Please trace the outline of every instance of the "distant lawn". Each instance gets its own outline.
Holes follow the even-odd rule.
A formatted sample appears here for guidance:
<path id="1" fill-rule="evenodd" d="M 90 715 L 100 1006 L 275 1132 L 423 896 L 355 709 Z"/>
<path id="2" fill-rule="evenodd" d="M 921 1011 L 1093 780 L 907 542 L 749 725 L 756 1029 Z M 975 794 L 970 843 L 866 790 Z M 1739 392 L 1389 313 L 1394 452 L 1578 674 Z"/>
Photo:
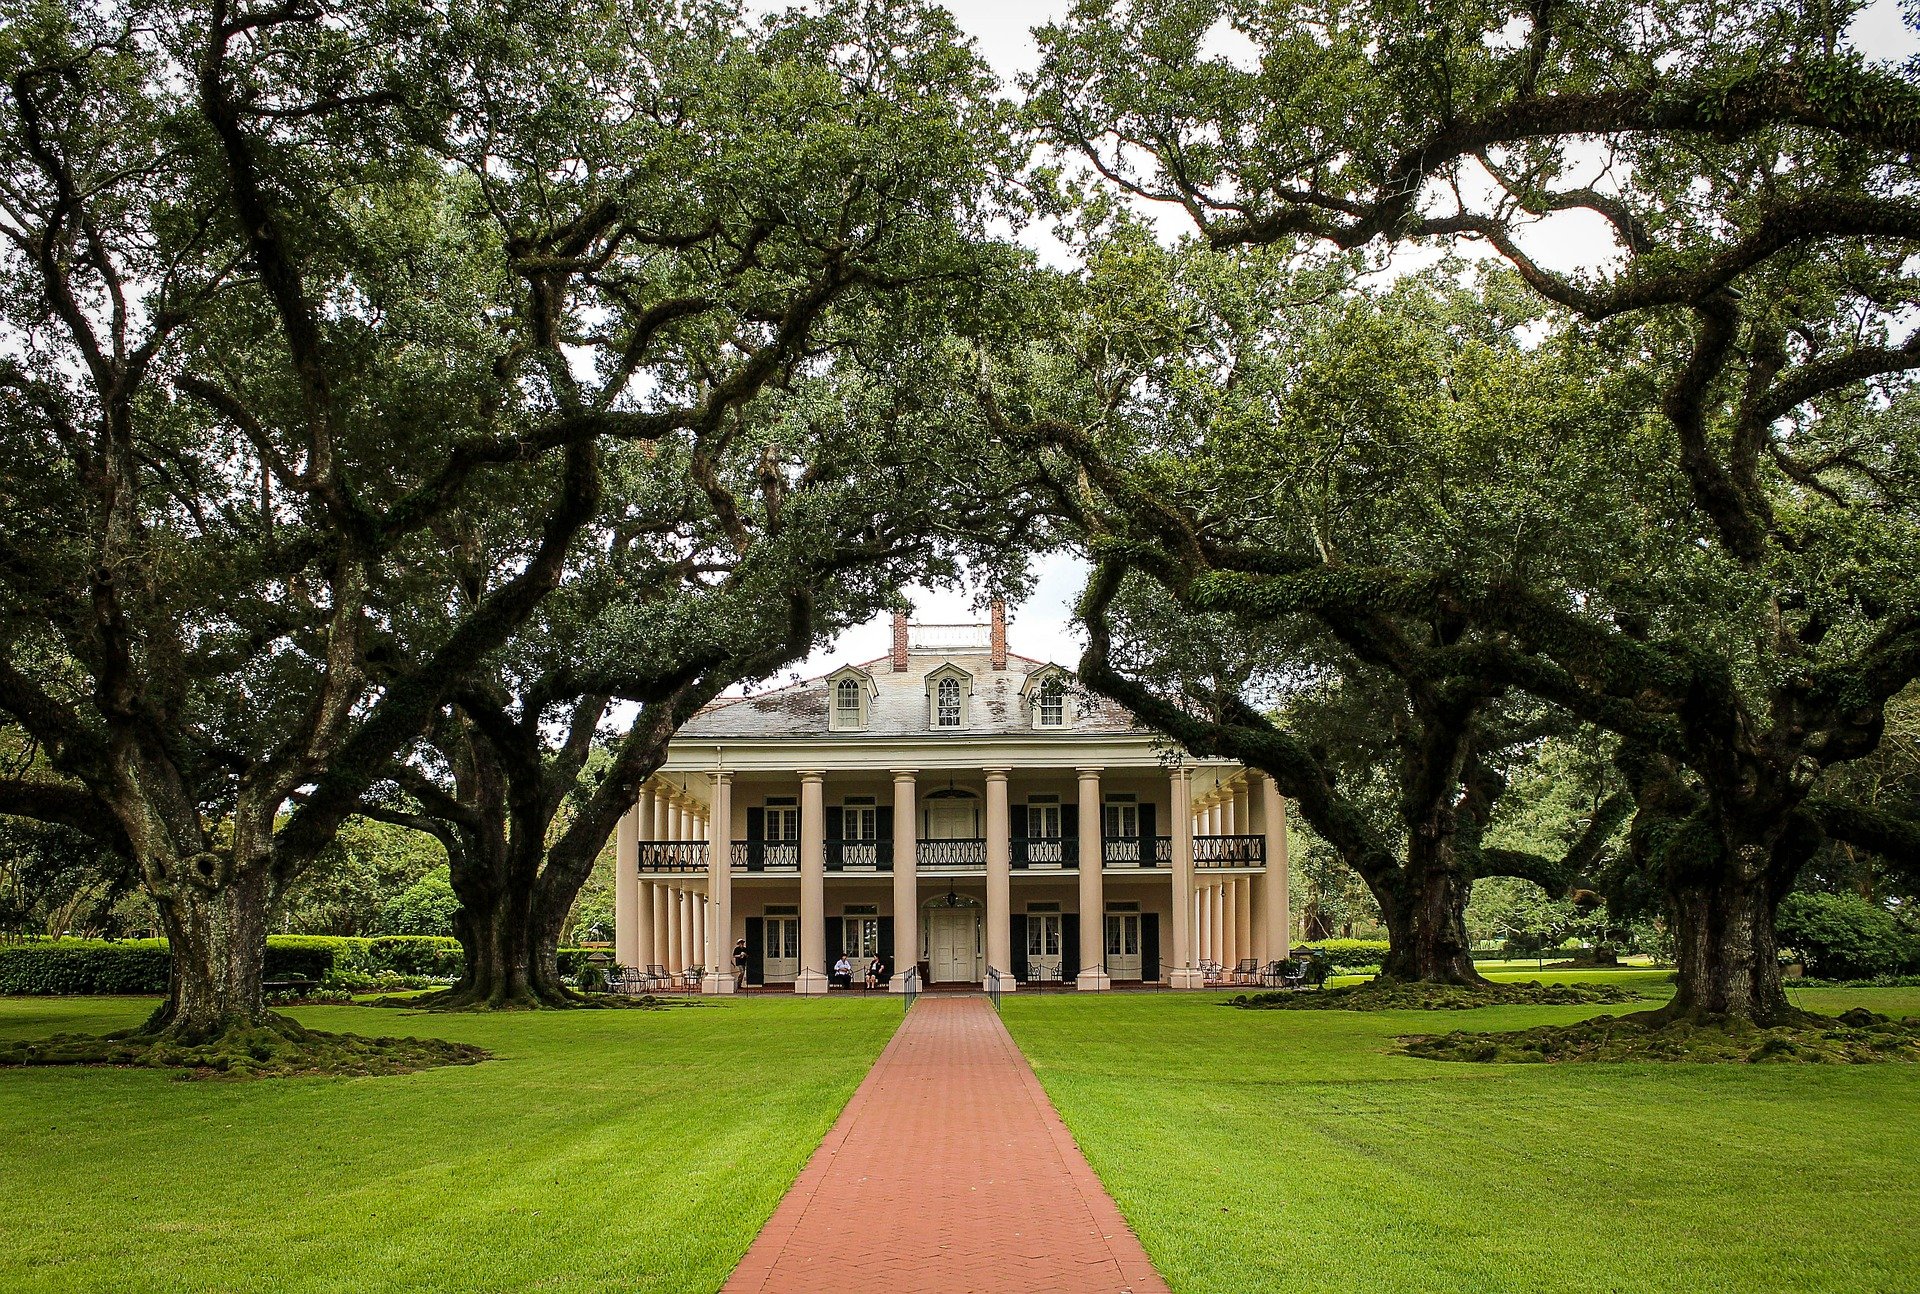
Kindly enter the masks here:
<path id="1" fill-rule="evenodd" d="M 1249 1012 L 1217 1006 L 1225 994 L 1007 998 L 1003 1016 L 1085 1152 L 1176 1292 L 1496 1292 L 1920 1291 L 1920 1066 L 1490 1066 L 1428 1062 L 1386 1055 L 1395 1034 L 1461 1028 L 1515 1028 L 1634 1008 L 1504 1008 L 1452 1013 Z M 1836 1012 L 1859 1004 L 1894 1015 L 1920 1015 L 1920 990 L 1795 990 L 1797 1005 Z M 1669 994 L 1665 973 L 1595 972 Z M 1498 978 L 1587 979 L 1585 975 L 1539 971 Z"/>
<path id="2" fill-rule="evenodd" d="M 898 1024 L 898 1000 L 764 998 L 668 1009 L 442 1017 L 373 1008 L 317 1007 L 292 1012 L 312 1027 L 368 1033 L 432 1034 L 488 1046 L 498 1058 L 481 1065 L 384 1078 L 179 1082 L 157 1071 L 0 1070 L 0 1235 L 6 1291 L 269 1291 L 717 1290 Z M 139 1021 L 153 1006 L 146 999 L 0 999 L 0 1039 L 108 1029 Z"/>

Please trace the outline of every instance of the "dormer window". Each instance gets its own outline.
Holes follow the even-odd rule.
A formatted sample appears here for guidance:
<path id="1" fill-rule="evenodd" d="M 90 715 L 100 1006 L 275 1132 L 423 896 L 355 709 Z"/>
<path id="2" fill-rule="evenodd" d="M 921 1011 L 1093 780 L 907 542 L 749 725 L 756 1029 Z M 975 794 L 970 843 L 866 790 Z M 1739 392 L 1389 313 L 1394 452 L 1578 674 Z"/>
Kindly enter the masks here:
<path id="1" fill-rule="evenodd" d="M 948 662 L 927 675 L 928 727 L 934 730 L 965 729 L 968 725 L 968 710 L 972 689 L 972 675 Z"/>
<path id="2" fill-rule="evenodd" d="M 1038 726 L 1046 728 L 1064 727 L 1065 713 L 1064 686 L 1058 676 L 1049 676 L 1040 686 L 1037 710 Z"/>
<path id="3" fill-rule="evenodd" d="M 1049 664 L 1039 668 L 1027 676 L 1020 689 L 1030 717 L 1030 725 L 1035 729 L 1065 729 L 1071 726 L 1067 698 L 1069 675 L 1060 666 Z"/>
<path id="4" fill-rule="evenodd" d="M 829 676 L 827 684 L 829 729 L 836 732 L 862 731 L 868 726 L 870 706 L 875 687 L 870 675 L 856 667 L 848 666 Z"/>

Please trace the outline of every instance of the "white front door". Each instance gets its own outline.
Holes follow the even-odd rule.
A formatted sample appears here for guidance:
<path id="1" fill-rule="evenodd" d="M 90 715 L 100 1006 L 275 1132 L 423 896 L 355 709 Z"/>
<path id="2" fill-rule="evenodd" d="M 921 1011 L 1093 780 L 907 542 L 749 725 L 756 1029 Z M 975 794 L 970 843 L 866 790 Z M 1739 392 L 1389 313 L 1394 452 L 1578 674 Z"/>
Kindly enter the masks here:
<path id="1" fill-rule="evenodd" d="M 765 946 L 763 964 L 763 978 L 765 983 L 790 982 L 797 977 L 799 966 L 799 920 L 797 916 L 770 916 L 765 919 Z"/>
<path id="2" fill-rule="evenodd" d="M 963 840 L 976 838 L 974 807 L 971 802 L 946 800 L 930 803 L 927 810 L 928 838 L 936 840 Z"/>
<path id="3" fill-rule="evenodd" d="M 1139 913 L 1108 913 L 1106 917 L 1106 962 L 1109 976 L 1116 980 L 1137 980 L 1141 979 L 1140 918 Z"/>
<path id="4" fill-rule="evenodd" d="M 929 917 L 929 978 L 935 982 L 958 982 L 981 979 L 977 957 L 979 916 L 974 910 L 934 910 Z"/>

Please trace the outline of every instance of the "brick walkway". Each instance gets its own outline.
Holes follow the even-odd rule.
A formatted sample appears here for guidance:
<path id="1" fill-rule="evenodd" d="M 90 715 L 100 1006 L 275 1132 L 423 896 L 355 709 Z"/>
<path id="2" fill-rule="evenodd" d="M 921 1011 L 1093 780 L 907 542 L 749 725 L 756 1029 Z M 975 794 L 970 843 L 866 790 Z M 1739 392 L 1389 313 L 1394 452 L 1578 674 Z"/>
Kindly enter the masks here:
<path id="1" fill-rule="evenodd" d="M 778 1294 L 881 1294 L 1054 1291 L 1147 1294 L 1167 1289 L 1086 1162 L 987 999 L 927 997 L 918 1001 L 723 1289 Z"/>

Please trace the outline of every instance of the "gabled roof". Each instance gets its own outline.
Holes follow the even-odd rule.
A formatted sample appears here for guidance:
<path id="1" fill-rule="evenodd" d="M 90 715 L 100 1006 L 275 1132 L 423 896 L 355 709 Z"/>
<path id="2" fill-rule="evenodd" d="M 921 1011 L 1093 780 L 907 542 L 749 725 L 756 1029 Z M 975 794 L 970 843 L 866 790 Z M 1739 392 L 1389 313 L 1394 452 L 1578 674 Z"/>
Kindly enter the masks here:
<path id="1" fill-rule="evenodd" d="M 1004 669 L 994 670 L 989 652 L 911 653 L 906 671 L 893 672 L 886 656 L 750 697 L 732 698 L 709 705 L 683 727 L 676 740 L 796 738 L 857 741 L 879 737 L 913 737 L 931 740 L 1002 735 L 1026 738 L 1146 733 L 1127 711 L 1105 699 L 1081 692 L 1065 669 L 1051 663 L 1009 653 Z M 1023 689 L 1028 679 L 1049 668 L 1065 675 L 1074 721 L 1070 731 L 1034 730 Z M 972 680 L 972 699 L 967 709 L 968 724 L 958 728 L 929 729 L 927 707 L 927 682 L 945 666 L 965 672 Z M 866 728 L 856 732 L 830 732 L 828 723 L 832 684 L 855 668 L 874 684 Z"/>

